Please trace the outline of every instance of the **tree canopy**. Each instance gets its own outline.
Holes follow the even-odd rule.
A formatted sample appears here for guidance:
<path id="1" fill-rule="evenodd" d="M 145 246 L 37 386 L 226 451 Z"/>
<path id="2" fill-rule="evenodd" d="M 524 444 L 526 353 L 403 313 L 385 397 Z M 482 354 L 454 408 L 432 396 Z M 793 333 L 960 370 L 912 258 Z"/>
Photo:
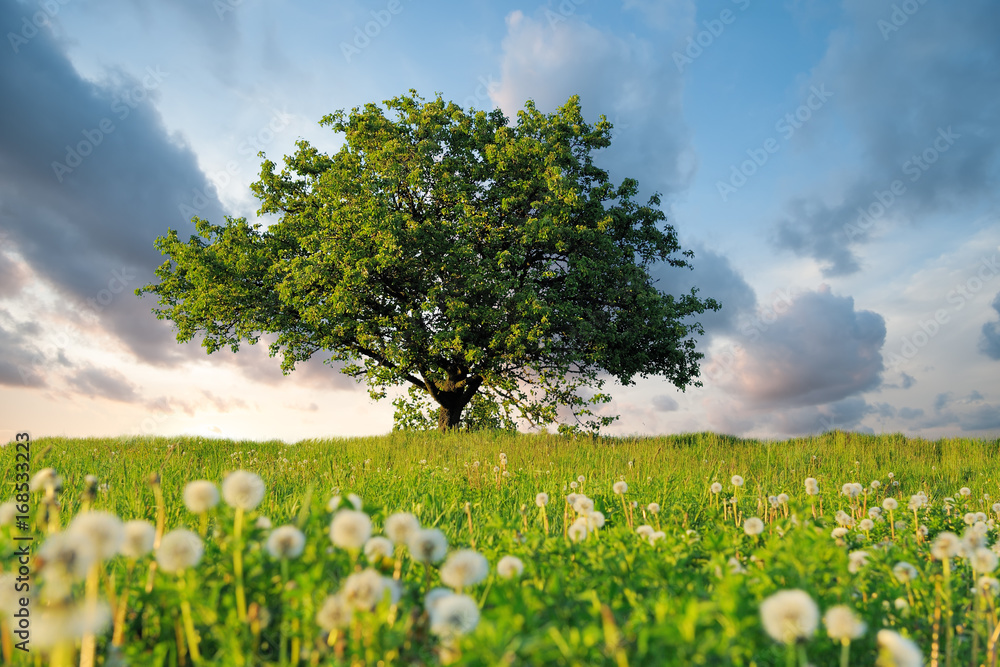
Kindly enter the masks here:
<path id="1" fill-rule="evenodd" d="M 467 111 L 439 96 L 427 102 L 412 90 L 409 95 L 326 116 L 319 122 L 344 136 L 340 149 L 328 155 L 301 139 L 280 172 L 264 154 L 259 180 L 250 187 L 261 203 L 258 213 L 279 218 L 267 227 L 229 216 L 221 226 L 195 217 L 196 233 L 185 242 L 171 229 L 155 245 L 168 259 L 156 272 L 159 282 L 136 290 L 158 296 L 157 317 L 174 321 L 179 343 L 198 337 L 209 353 L 276 334 L 269 353 L 282 356 L 283 373 L 316 354 L 346 363 L 341 371 L 367 383 L 371 398 L 381 399 L 392 386 L 409 385 L 408 399 L 397 400 L 397 422 L 421 423 L 421 400 L 438 406 L 438 428 L 457 427 L 467 404 L 497 424 L 512 425 L 516 417 L 536 426 L 561 422 L 560 430 L 584 428 L 595 431 L 617 419 L 590 409 L 611 399 L 600 391 L 609 376 L 628 386 L 636 376 L 661 375 L 678 388 L 699 384 L 695 335 L 705 333 L 692 316 L 720 306 L 712 299 L 699 299 L 696 288 L 678 297 L 658 291 L 648 269 L 655 262 L 688 268 L 692 252 L 683 251 L 654 194 L 644 206 L 635 202 L 638 183 L 630 178 L 615 186 L 593 160 L 592 152 L 610 145 L 612 126 L 603 115 L 593 126 L 584 121 L 577 96 L 550 115 L 539 112 L 530 100 L 512 123 L 501 111 Z"/>

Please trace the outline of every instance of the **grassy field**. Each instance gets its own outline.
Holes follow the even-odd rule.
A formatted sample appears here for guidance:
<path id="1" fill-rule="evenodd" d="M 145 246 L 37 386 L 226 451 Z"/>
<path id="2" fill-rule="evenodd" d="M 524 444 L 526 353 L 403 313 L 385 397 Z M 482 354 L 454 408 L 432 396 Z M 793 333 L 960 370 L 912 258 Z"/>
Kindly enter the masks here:
<path id="1" fill-rule="evenodd" d="M 1000 441 L 957 439 L 934 441 L 835 432 L 819 437 L 765 443 L 705 433 L 667 437 L 572 439 L 552 435 L 412 434 L 295 443 L 210 440 L 199 438 L 38 439 L 31 446 L 28 532 L 17 529 L 11 504 L 0 507 L 0 586 L 13 586 L 21 537 L 31 536 L 30 654 L 18 650 L 16 593 L 2 592 L 3 664 L 88 664 L 162 665 L 353 664 L 769 665 L 908 664 L 906 650 L 919 649 L 926 664 L 991 665 L 997 639 L 996 544 L 1000 489 Z M 191 512 L 184 488 L 193 480 L 208 480 L 224 498 L 204 512 Z M 412 513 L 424 531 L 416 537 L 390 529 L 395 544 L 364 539 L 385 534 L 391 514 Z M 0 449 L 5 479 L 16 482 L 14 443 Z M 146 555 L 147 538 L 159 546 Z M 41 474 L 52 467 L 60 481 Z"/>

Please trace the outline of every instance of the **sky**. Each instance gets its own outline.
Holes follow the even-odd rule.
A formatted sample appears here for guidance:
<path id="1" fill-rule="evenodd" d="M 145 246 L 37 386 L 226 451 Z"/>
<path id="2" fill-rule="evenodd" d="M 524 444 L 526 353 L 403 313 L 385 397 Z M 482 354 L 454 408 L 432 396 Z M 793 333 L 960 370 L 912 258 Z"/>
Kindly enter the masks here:
<path id="1" fill-rule="evenodd" d="M 164 260 L 153 241 L 173 228 L 187 238 L 194 214 L 220 224 L 228 214 L 255 220 L 259 204 L 248 188 L 260 172 L 259 150 L 276 163 L 302 139 L 329 153 L 340 147 L 340 137 L 317 123 L 325 114 L 391 99 L 412 89 L 481 110 L 498 107 L 512 118 L 529 98 L 548 113 L 576 94 L 589 121 L 604 115 L 614 124 L 612 145 L 594 156 L 615 181 L 638 179 L 641 199 L 660 192 L 663 210 L 694 258 L 692 270 L 652 266 L 660 290 L 676 294 L 692 288 L 723 303 L 721 311 L 701 316 L 702 386 L 678 390 L 661 377 L 638 378 L 630 387 L 608 383 L 613 400 L 601 410 L 621 418 L 604 432 L 614 435 L 712 431 L 751 437 L 784 438 L 839 429 L 927 437 L 996 437 L 1000 432 L 1000 6 L 995 0 L 786 0 L 661 0 L 510 2 L 207 0 L 3 0 L 0 4 L 0 410 L 0 442 L 24 430 L 36 436 L 191 435 L 288 440 L 387 433 L 393 427 L 392 397 L 374 403 L 365 387 L 316 356 L 285 377 L 263 344 L 209 355 L 197 343 L 177 344 L 172 323 L 154 318 L 154 298 L 134 296 Z"/>

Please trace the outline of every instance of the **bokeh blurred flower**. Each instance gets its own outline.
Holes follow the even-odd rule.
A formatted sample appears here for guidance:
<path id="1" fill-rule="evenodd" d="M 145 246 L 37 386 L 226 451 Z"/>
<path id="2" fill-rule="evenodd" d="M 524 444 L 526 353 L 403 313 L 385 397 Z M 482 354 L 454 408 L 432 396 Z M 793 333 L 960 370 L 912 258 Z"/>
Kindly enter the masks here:
<path id="1" fill-rule="evenodd" d="M 826 626 L 828 635 L 833 639 L 841 642 L 854 640 L 862 636 L 866 629 L 866 624 L 858 618 L 854 611 L 845 605 L 837 605 L 828 609 L 823 618 L 824 625 Z"/>
<path id="2" fill-rule="evenodd" d="M 103 511 L 89 510 L 76 515 L 67 527 L 67 531 L 80 539 L 89 540 L 93 547 L 95 556 L 99 560 L 106 560 L 117 555 L 124 538 L 124 526 L 121 520 L 113 514 Z"/>
<path id="3" fill-rule="evenodd" d="M 183 492 L 183 501 L 185 505 L 190 512 L 198 514 L 209 511 L 218 504 L 220 497 L 217 486 L 213 482 L 206 480 L 195 480 L 186 485 Z"/>
<path id="4" fill-rule="evenodd" d="M 413 535 L 420 530 L 420 525 L 419 521 L 413 514 L 405 512 L 391 514 L 386 520 L 385 527 L 385 532 L 389 539 L 395 544 L 407 544 Z"/>
<path id="5" fill-rule="evenodd" d="M 501 578 L 510 579 L 520 577 L 524 569 L 524 565 L 521 559 L 512 555 L 508 555 L 501 558 L 498 562 L 496 567 L 497 573 Z"/>
<path id="6" fill-rule="evenodd" d="M 415 560 L 426 563 L 437 563 L 446 555 L 448 545 L 446 536 L 438 529 L 434 528 L 416 530 L 408 543 L 410 554 Z"/>
<path id="7" fill-rule="evenodd" d="M 762 520 L 756 517 L 750 517 L 744 521 L 744 532 L 750 536 L 755 536 L 760 534 L 763 532 L 764 526 Z"/>
<path id="8" fill-rule="evenodd" d="M 892 570 L 895 577 L 900 583 L 906 583 L 915 580 L 918 576 L 918 570 L 912 564 L 902 561 L 895 564 Z"/>
<path id="9" fill-rule="evenodd" d="M 471 597 L 461 594 L 452 594 L 443 597 L 436 602 L 430 615 L 430 628 L 432 633 L 444 639 L 452 639 L 469 633 L 478 625 L 480 614 L 478 606 Z"/>
<path id="10" fill-rule="evenodd" d="M 226 502 L 232 507 L 246 511 L 253 511 L 263 499 L 265 491 L 265 485 L 262 479 L 254 473 L 241 470 L 230 473 L 224 480 L 222 486 L 222 495 Z"/>
<path id="11" fill-rule="evenodd" d="M 294 525 L 283 525 L 273 530 L 267 539 L 266 548 L 272 558 L 281 559 L 291 559 L 298 558 L 304 551 L 306 539 L 302 531 Z"/>
<path id="12" fill-rule="evenodd" d="M 143 557 L 152 551 L 155 539 L 155 528 L 150 522 L 143 520 L 130 520 L 123 525 L 124 537 L 119 550 L 121 554 L 128 558 L 137 559 Z"/>
<path id="13" fill-rule="evenodd" d="M 923 662 L 922 654 L 915 643 L 896 632 L 888 629 L 880 629 L 877 635 L 877 642 L 889 660 L 892 667 L 920 667 Z"/>
<path id="14" fill-rule="evenodd" d="M 179 573 L 198 564 L 202 557 L 204 550 L 203 542 L 197 534 L 189 530 L 181 528 L 170 531 L 163 536 L 156 554 L 156 560 L 162 570 L 171 573 Z"/>
<path id="15" fill-rule="evenodd" d="M 471 549 L 461 549 L 450 554 L 440 569 L 440 576 L 442 583 L 456 590 L 477 584 L 484 580 L 489 572 L 489 563 L 483 555 Z"/>
<path id="16" fill-rule="evenodd" d="M 802 639 L 807 639 L 813 635 L 819 623 L 819 609 L 810 596 L 802 590 L 792 589 L 779 591 L 764 600 L 760 606 L 760 613 L 763 626 L 768 635 L 781 643 L 790 644 Z"/>
<path id="17" fill-rule="evenodd" d="M 331 541 L 337 546 L 344 549 L 361 549 L 371 536 L 372 526 L 370 518 L 366 513 L 357 510 L 345 509 L 337 512 L 331 523 L 329 532 Z"/>
<path id="18" fill-rule="evenodd" d="M 385 558 L 389 558 L 393 555 L 394 547 L 392 541 L 385 537 L 381 536 L 373 536 L 365 544 L 363 550 L 364 554 L 368 561 L 374 564 Z"/>

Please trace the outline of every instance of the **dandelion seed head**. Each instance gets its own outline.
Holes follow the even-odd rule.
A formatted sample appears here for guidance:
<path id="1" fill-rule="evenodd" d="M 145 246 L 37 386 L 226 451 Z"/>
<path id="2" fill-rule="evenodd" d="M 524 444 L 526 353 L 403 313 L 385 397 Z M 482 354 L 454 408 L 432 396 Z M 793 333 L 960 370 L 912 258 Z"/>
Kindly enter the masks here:
<path id="1" fill-rule="evenodd" d="M 777 497 L 777 500 L 779 504 L 787 504 L 789 501 L 789 497 L 787 494 L 783 493 L 779 493 Z"/>
<path id="2" fill-rule="evenodd" d="M 39 612 L 32 611 L 31 638 L 31 647 L 45 651 L 54 648 L 57 644 L 81 639 L 86 634 L 99 634 L 104 633 L 111 621 L 110 607 L 104 601 L 99 601 L 95 608 L 83 603 L 63 603 L 45 607 Z"/>
<path id="3" fill-rule="evenodd" d="M 254 473 L 242 470 L 238 470 L 229 474 L 222 483 L 222 496 L 231 507 L 247 511 L 251 511 L 257 507 L 263 499 L 265 491 L 265 485 L 262 479 Z"/>
<path id="4" fill-rule="evenodd" d="M 217 487 L 213 482 L 206 480 L 195 480 L 186 485 L 183 492 L 183 501 L 185 505 L 190 512 L 198 514 L 209 511 L 217 505 L 220 499 L 220 495 Z"/>
<path id="5" fill-rule="evenodd" d="M 717 482 L 716 482 L 711 485 L 710 489 L 713 494 L 717 494 L 721 492 L 723 487 L 722 487 L 721 483 Z"/>
<path id="6" fill-rule="evenodd" d="M 655 529 L 649 525 L 644 524 L 636 527 L 635 532 L 641 536 L 641 537 L 648 538 L 649 535 L 653 533 Z"/>
<path id="7" fill-rule="evenodd" d="M 497 573 L 501 578 L 510 579 L 520 577 L 523 572 L 524 566 L 523 562 L 517 557 L 512 555 L 508 555 L 501 558 L 498 562 L 496 567 Z"/>
<path id="8" fill-rule="evenodd" d="M 998 562 L 998 555 L 986 547 L 979 547 L 972 552 L 969 561 L 975 571 L 984 574 L 992 573 L 997 568 Z"/>
<path id="9" fill-rule="evenodd" d="M 960 496 L 967 497 L 971 496 L 971 489 L 967 487 L 962 487 L 959 492 Z"/>
<path id="10" fill-rule="evenodd" d="M 742 487 L 744 484 L 744 478 L 739 475 L 733 475 L 731 479 L 732 485 L 736 487 Z"/>
<path id="11" fill-rule="evenodd" d="M 316 618 L 317 625 L 328 631 L 335 629 L 347 627 L 350 623 L 354 611 L 344 598 L 343 594 L 339 594 L 327 596 L 322 606 L 318 612 Z"/>
<path id="12" fill-rule="evenodd" d="M 763 531 L 764 527 L 762 520 L 756 517 L 750 517 L 744 521 L 744 526 L 743 526 L 745 534 L 752 536 L 760 535 Z"/>
<path id="13" fill-rule="evenodd" d="M 62 480 L 56 472 L 54 468 L 44 468 L 35 473 L 29 483 L 29 491 L 33 492 L 40 491 L 59 491 L 62 487 Z"/>
<path id="14" fill-rule="evenodd" d="M 124 534 L 123 540 L 118 551 L 127 558 L 137 559 L 143 557 L 152 551 L 155 539 L 155 528 L 150 522 L 143 520 L 130 520 L 124 524 L 123 530 Z"/>
<path id="15" fill-rule="evenodd" d="M 848 529 L 842 526 L 838 526 L 831 531 L 831 536 L 836 539 L 839 539 L 845 536 L 849 533 Z"/>
<path id="16" fill-rule="evenodd" d="M 604 527 L 606 520 L 605 515 L 599 511 L 593 511 L 586 514 L 587 524 L 588 529 L 592 531 Z"/>
<path id="17" fill-rule="evenodd" d="M 414 533 L 408 543 L 410 553 L 415 560 L 426 563 L 435 563 L 443 559 L 447 551 L 447 537 L 438 529 L 432 528 L 418 530 Z"/>
<path id="18" fill-rule="evenodd" d="M 958 536 L 948 531 L 942 531 L 935 539 L 931 546 L 931 553 L 934 558 L 938 560 L 946 560 L 960 555 L 963 549 L 962 543 Z"/>
<path id="19" fill-rule="evenodd" d="M 628 484 L 624 481 L 618 481 L 613 484 L 613 491 L 615 494 L 622 495 L 628 492 Z"/>
<path id="20" fill-rule="evenodd" d="M 878 645 L 887 652 L 892 662 L 893 667 L 920 667 L 923 663 L 923 657 L 918 647 L 915 643 L 896 632 L 888 629 L 880 629 L 877 635 Z"/>
<path id="21" fill-rule="evenodd" d="M 898 502 L 895 498 L 888 497 L 883 500 L 882 507 L 887 511 L 895 511 L 898 507 Z"/>
<path id="22" fill-rule="evenodd" d="M 163 536 L 156 552 L 156 560 L 162 570 L 169 573 L 179 573 L 198 564 L 203 556 L 204 546 L 199 536 L 190 530 L 181 528 L 170 531 Z"/>
<path id="23" fill-rule="evenodd" d="M 392 557 L 394 550 L 393 543 L 388 538 L 381 536 L 373 536 L 365 543 L 363 551 L 365 556 L 369 562 L 375 564 L 383 559 Z"/>
<path id="24" fill-rule="evenodd" d="M 993 577 L 987 576 L 982 576 L 977 581 L 977 590 L 986 597 L 995 598 L 1000 594 L 1000 581 Z"/>
<path id="25" fill-rule="evenodd" d="M 647 507 L 647 511 L 652 514 L 655 515 L 659 513 L 661 508 L 659 504 L 655 502 L 650 502 Z"/>
<path id="26" fill-rule="evenodd" d="M 15 521 L 17 514 L 17 505 L 15 501 L 11 500 L 0 504 L 0 526 L 11 525 Z"/>
<path id="27" fill-rule="evenodd" d="M 303 553 L 305 544 L 305 536 L 301 530 L 293 525 L 283 525 L 273 530 L 270 534 L 266 543 L 266 548 L 272 558 L 279 559 L 296 559 Z"/>
<path id="28" fill-rule="evenodd" d="M 357 510 L 345 509 L 339 511 L 335 514 L 330 526 L 330 538 L 334 545 L 343 549 L 361 549 L 371 536 L 372 526 L 370 518 L 366 513 Z"/>
<path id="29" fill-rule="evenodd" d="M 574 522 L 568 529 L 567 534 L 570 540 L 574 542 L 579 542 L 585 539 L 589 533 L 585 522 L 583 523 Z"/>
<path id="30" fill-rule="evenodd" d="M 858 572 L 867 564 L 868 556 L 869 556 L 868 552 L 861 550 L 854 551 L 849 554 L 848 570 L 853 574 Z"/>
<path id="31" fill-rule="evenodd" d="M 760 613 L 763 626 L 768 635 L 777 641 L 786 644 L 791 644 L 801 639 L 807 639 L 813 635 L 819 623 L 819 609 L 810 596 L 802 590 L 793 589 L 779 591 L 764 600 L 760 606 Z"/>
<path id="32" fill-rule="evenodd" d="M 867 532 L 871 531 L 874 527 L 874 522 L 870 519 L 864 519 L 858 523 L 858 527 L 861 531 Z"/>
<path id="33" fill-rule="evenodd" d="M 849 641 L 860 638 L 866 630 L 866 624 L 858 618 L 854 611 L 845 605 L 837 605 L 827 610 L 823 617 L 823 621 L 829 635 L 832 639 L 840 641 Z"/>
<path id="34" fill-rule="evenodd" d="M 573 504 L 574 510 L 581 514 L 585 515 L 594 510 L 594 504 L 593 500 L 581 494 L 578 494 Z"/>
<path id="35" fill-rule="evenodd" d="M 270 519 L 266 516 L 260 515 L 254 523 L 255 527 L 262 530 L 269 530 L 273 527 Z"/>
<path id="36" fill-rule="evenodd" d="M 437 601 L 430 616 L 432 633 L 444 639 L 451 639 L 470 633 L 478 625 L 480 614 L 477 604 L 470 596 L 459 594 L 453 594 L 443 597 Z"/>
<path id="37" fill-rule="evenodd" d="M 918 571 L 914 565 L 904 561 L 899 561 L 893 567 L 892 572 L 896 579 L 901 583 L 905 583 L 913 581 L 918 577 Z"/>
<path id="38" fill-rule="evenodd" d="M 386 520 L 385 527 L 385 534 L 396 544 L 406 544 L 415 533 L 420 530 L 419 520 L 412 514 L 403 512 L 391 514 Z"/>
<path id="39" fill-rule="evenodd" d="M 99 560 L 106 560 L 116 555 L 124 538 L 124 526 L 121 520 L 113 514 L 103 511 L 90 510 L 79 514 L 72 520 L 67 528 L 67 532 L 76 536 L 80 539 L 89 540 L 93 547 L 95 555 Z"/>
<path id="40" fill-rule="evenodd" d="M 382 600 L 386 591 L 384 578 L 378 571 L 369 568 L 360 572 L 356 572 L 348 576 L 343 585 L 341 593 L 345 602 L 354 609 L 369 611 L 375 608 Z"/>
<path id="41" fill-rule="evenodd" d="M 547 493 L 543 492 L 536 493 L 535 504 L 540 508 L 545 507 L 549 502 L 549 497 Z"/>
<path id="42" fill-rule="evenodd" d="M 456 590 L 477 584 L 484 580 L 489 572 L 489 563 L 483 555 L 471 549 L 462 549 L 451 553 L 445 561 L 439 572 L 442 583 Z"/>

